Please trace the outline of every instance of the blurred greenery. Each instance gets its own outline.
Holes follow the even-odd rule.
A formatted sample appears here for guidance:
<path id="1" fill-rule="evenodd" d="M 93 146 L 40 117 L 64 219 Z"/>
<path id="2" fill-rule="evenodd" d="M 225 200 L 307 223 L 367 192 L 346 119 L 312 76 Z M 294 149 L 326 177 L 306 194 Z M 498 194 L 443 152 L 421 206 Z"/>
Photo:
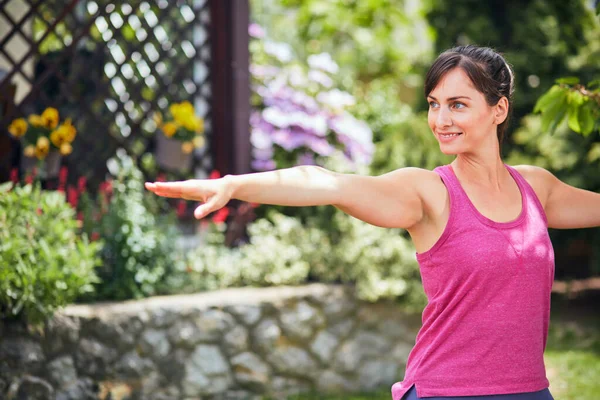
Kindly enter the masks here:
<path id="1" fill-rule="evenodd" d="M 100 193 L 97 200 L 85 196 L 81 199 L 84 224 L 84 231 L 97 234 L 104 244 L 100 253 L 102 264 L 96 271 L 101 280 L 95 287 L 95 291 L 79 299 L 84 301 L 95 300 L 122 300 L 145 297 L 163 293 L 169 289 L 165 286 L 166 278 L 183 262 L 172 238 L 177 236 L 175 218 L 172 212 L 162 214 L 155 196 L 146 191 L 143 186 L 144 181 L 143 176 L 133 159 L 126 155 L 124 151 L 118 151 L 113 161 L 113 169 L 112 194 L 107 204 L 103 204 L 105 194 Z"/>
<path id="2" fill-rule="evenodd" d="M 384 298 L 398 299 L 406 308 L 418 312 L 424 307 L 426 300 L 419 279 L 418 269 L 414 256 L 414 249 L 410 241 L 403 237 L 399 229 L 393 230 L 385 229 L 366 224 L 340 211 L 335 212 L 327 222 L 334 227 L 323 228 L 324 219 L 318 214 L 307 217 L 304 222 L 297 218 L 285 215 L 273 209 L 264 217 L 248 225 L 251 243 L 235 248 L 224 247 L 224 225 L 211 225 L 204 239 L 204 245 L 191 253 L 187 265 L 172 275 L 169 280 L 174 283 L 170 287 L 177 293 L 219 289 L 227 287 L 289 285 L 306 283 L 311 281 L 345 283 L 355 283 L 357 297 L 369 301 L 374 301 Z"/>
<path id="3" fill-rule="evenodd" d="M 490 46 L 504 54 L 515 71 L 516 88 L 512 118 L 503 148 L 507 164 L 532 164 L 547 168 L 563 181 L 584 189 L 600 192 L 600 133 L 597 128 L 585 136 L 574 134 L 572 128 L 589 131 L 590 111 L 578 111 L 592 106 L 588 101 L 570 93 L 568 104 L 581 104 L 566 110 L 563 123 L 548 121 L 552 113 L 533 114 L 536 103 L 562 77 L 575 77 L 589 89 L 600 74 L 600 20 L 588 1 L 535 0 L 482 2 L 474 0 L 385 1 L 253 0 L 252 19 L 263 26 L 271 36 L 292 44 L 296 53 L 304 57 L 326 50 L 341 67 L 337 77 L 340 85 L 358 100 L 352 112 L 358 118 L 366 121 L 373 130 L 377 150 L 369 173 L 379 174 L 405 166 L 431 168 L 450 162 L 452 157 L 443 156 L 426 123 L 426 102 L 422 94 L 423 76 L 437 54 L 455 45 L 472 44 Z M 600 274 L 600 231 L 596 229 L 550 231 L 556 252 L 558 279 L 580 278 Z M 597 111 L 591 111 L 592 119 L 598 124 Z M 576 86 L 562 89 L 573 93 Z"/>
<path id="4" fill-rule="evenodd" d="M 41 190 L 39 181 L 33 185 L 15 186 L 11 183 L 6 183 L 0 186 L 0 318 L 21 319 L 33 324 L 41 323 L 53 314 L 55 310 L 72 302 L 76 297 L 93 291 L 92 284 L 98 282 L 94 269 L 100 263 L 97 254 L 100 243 L 90 243 L 86 235 L 80 236 L 75 212 L 66 201 L 63 193 Z"/>

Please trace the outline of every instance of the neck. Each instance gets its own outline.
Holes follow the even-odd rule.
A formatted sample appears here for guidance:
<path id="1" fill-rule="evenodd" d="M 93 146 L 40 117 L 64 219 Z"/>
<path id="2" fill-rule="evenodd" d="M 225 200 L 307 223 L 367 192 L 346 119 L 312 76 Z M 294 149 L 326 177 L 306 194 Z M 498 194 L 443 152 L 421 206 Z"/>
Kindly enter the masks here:
<path id="1" fill-rule="evenodd" d="M 468 154 L 459 154 L 452 163 L 453 169 L 460 180 L 469 184 L 486 188 L 490 190 L 500 191 L 509 173 L 505 167 L 504 164 L 498 153 L 495 157 L 479 157 Z"/>

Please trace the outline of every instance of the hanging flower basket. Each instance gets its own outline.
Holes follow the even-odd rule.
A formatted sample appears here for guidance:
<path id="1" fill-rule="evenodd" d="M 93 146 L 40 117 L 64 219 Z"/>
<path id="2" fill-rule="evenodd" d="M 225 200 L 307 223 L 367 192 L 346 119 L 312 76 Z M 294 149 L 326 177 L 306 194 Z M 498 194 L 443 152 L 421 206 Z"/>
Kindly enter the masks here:
<path id="1" fill-rule="evenodd" d="M 156 145 L 155 156 L 157 164 L 163 169 L 171 171 L 184 172 L 189 172 L 192 166 L 193 156 L 192 152 L 185 153 L 182 148 L 182 142 L 179 140 L 166 137 L 162 131 L 157 131 L 156 136 Z"/>
<path id="2" fill-rule="evenodd" d="M 28 174 L 36 167 L 38 177 L 44 179 L 54 178 L 58 176 L 62 157 L 72 153 L 72 143 L 76 136 L 77 131 L 68 118 L 60 124 L 58 109 L 49 107 L 40 115 L 32 114 L 27 119 L 19 118 L 12 121 L 8 129 L 11 135 L 22 140 L 23 154 L 21 168 Z"/>
<path id="3" fill-rule="evenodd" d="M 42 161 L 35 157 L 29 157 L 24 155 L 21 159 L 21 169 L 27 174 L 32 173 L 34 168 L 36 168 L 36 173 L 39 178 L 44 179 L 52 179 L 58 177 L 61 165 L 62 157 L 58 150 L 51 150 L 45 158 Z"/>
<path id="4" fill-rule="evenodd" d="M 158 165 L 164 169 L 175 172 L 189 172 L 192 166 L 194 149 L 204 147 L 205 143 L 203 134 L 204 130 L 204 120 L 196 115 L 193 107 L 190 102 L 184 101 L 184 102 L 172 104 L 169 108 L 169 112 L 164 121 L 162 114 L 156 113 L 154 117 L 157 128 L 156 135 L 156 146 L 155 157 Z"/>

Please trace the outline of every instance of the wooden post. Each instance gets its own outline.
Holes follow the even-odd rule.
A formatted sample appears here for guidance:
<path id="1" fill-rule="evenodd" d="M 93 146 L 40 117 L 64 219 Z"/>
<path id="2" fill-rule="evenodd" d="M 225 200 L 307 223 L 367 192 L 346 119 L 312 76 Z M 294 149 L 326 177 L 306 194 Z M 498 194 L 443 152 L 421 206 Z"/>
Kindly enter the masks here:
<path id="1" fill-rule="evenodd" d="M 210 23 L 211 47 L 212 54 L 210 67 L 211 71 L 212 93 L 211 115 L 212 127 L 212 153 L 214 157 L 214 166 L 222 175 L 246 173 L 250 171 L 251 153 L 249 136 L 250 96 L 249 61 L 249 37 L 248 33 L 249 17 L 249 5 L 248 0 L 209 0 L 211 19 Z"/>

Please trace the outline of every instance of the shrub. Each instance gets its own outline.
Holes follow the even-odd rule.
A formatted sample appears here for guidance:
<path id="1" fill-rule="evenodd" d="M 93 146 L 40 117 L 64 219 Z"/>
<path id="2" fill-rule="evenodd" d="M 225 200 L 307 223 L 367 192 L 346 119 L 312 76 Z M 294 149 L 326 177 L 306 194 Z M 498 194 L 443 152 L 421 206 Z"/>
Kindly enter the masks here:
<path id="1" fill-rule="evenodd" d="M 35 323 L 51 316 L 56 309 L 69 303 L 78 296 L 93 291 L 92 284 L 98 280 L 93 269 L 98 263 L 97 253 L 101 245 L 99 242 L 90 243 L 85 235 L 78 236 L 78 223 L 75 217 L 75 212 L 66 202 L 63 194 L 56 192 L 42 191 L 38 185 L 29 185 L 12 187 L 11 183 L 0 186 L 0 306 L 3 317 L 24 317 L 30 322 Z"/>
<path id="2" fill-rule="evenodd" d="M 402 230 L 379 228 L 360 221 L 340 211 L 335 211 L 328 223 L 333 226 L 328 229 L 322 228 L 323 220 L 319 217 L 309 217 L 304 224 L 298 219 L 271 210 L 267 218 L 260 219 L 247 226 L 252 242 L 234 249 L 223 246 L 223 227 L 213 226 L 206 237 L 204 245 L 190 255 L 190 263 L 185 273 L 185 291 L 210 290 L 227 287 L 248 285 L 255 286 L 290 285 L 305 283 L 310 281 L 355 283 L 358 297 L 373 302 L 382 298 L 397 298 L 413 309 L 422 309 L 425 303 L 425 296 L 421 287 L 419 273 L 412 245 L 402 234 Z"/>
<path id="3" fill-rule="evenodd" d="M 177 235 L 172 213 L 159 217 L 153 195 L 146 192 L 143 186 L 143 175 L 133 160 L 123 152 L 117 152 L 117 157 L 111 161 L 115 177 L 112 183 L 112 193 L 103 215 L 99 216 L 97 208 L 106 200 L 99 197 L 97 201 L 93 201 L 87 196 L 82 197 L 85 230 L 100 238 L 105 242 L 101 252 L 102 266 L 97 270 L 100 280 L 96 287 L 96 293 L 91 297 L 84 297 L 83 300 L 120 300 L 145 297 L 155 295 L 164 291 L 163 285 L 166 277 L 179 261 L 174 239 Z"/>

